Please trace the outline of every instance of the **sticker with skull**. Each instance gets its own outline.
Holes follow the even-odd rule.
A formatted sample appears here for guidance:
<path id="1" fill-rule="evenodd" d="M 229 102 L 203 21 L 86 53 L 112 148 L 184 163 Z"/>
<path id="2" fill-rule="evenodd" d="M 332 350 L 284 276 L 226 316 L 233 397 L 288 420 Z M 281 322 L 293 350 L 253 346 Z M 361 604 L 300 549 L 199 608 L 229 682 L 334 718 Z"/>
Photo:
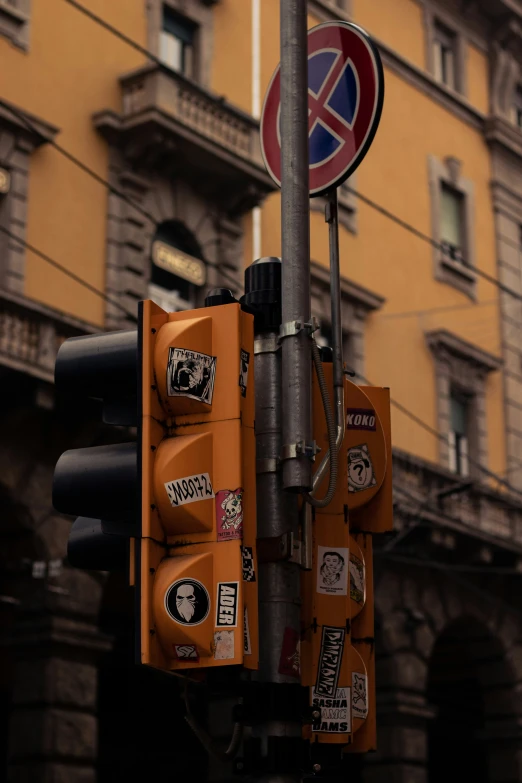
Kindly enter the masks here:
<path id="1" fill-rule="evenodd" d="M 365 490 L 373 486 L 377 483 L 374 473 L 374 470 L 368 447 L 365 443 L 359 446 L 348 449 L 347 457 L 348 461 L 348 484 L 349 492 L 357 492 Z"/>
<path id="2" fill-rule="evenodd" d="M 193 626 L 202 623 L 208 616 L 210 609 L 210 599 L 209 594 L 205 586 L 200 582 L 194 579 L 180 579 L 169 586 L 165 596 L 165 608 L 170 617 L 176 622 L 182 625 L 189 625 Z"/>
<path id="3" fill-rule="evenodd" d="M 216 493 L 216 509 L 217 537 L 218 541 L 241 539 L 243 530 L 243 510 L 242 506 L 243 492 L 243 488 L 238 488 L 234 491 L 228 490 L 222 490 Z"/>

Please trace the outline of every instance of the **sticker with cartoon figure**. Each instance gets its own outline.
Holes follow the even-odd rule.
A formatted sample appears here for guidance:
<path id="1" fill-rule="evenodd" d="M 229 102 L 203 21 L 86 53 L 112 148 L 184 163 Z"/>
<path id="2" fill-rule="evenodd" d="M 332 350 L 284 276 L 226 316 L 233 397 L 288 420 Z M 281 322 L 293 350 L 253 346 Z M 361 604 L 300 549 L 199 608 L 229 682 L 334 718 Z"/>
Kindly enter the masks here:
<path id="1" fill-rule="evenodd" d="M 240 369 L 239 384 L 241 391 L 241 396 L 246 397 L 248 381 L 249 364 L 250 358 L 250 353 L 242 349 L 241 348 L 240 363 Z"/>
<path id="2" fill-rule="evenodd" d="M 357 492 L 365 490 L 377 484 L 368 446 L 364 444 L 348 449 L 348 482 L 349 492 Z"/>
<path id="3" fill-rule="evenodd" d="M 189 625 L 193 626 L 202 623 L 208 615 L 210 610 L 210 598 L 207 589 L 202 583 L 195 579 L 185 578 L 176 581 L 169 587 L 165 595 L 165 608 L 170 617 L 177 623 L 181 625 Z"/>
<path id="4" fill-rule="evenodd" d="M 356 672 L 352 672 L 352 710 L 354 718 L 366 719 L 368 714 L 367 680 L 366 674 L 361 674 Z"/>
<path id="5" fill-rule="evenodd" d="M 251 641 L 250 636 L 248 614 L 248 610 L 246 606 L 244 608 L 244 629 L 243 627 L 244 635 L 244 655 L 251 655 L 252 651 L 251 650 Z"/>
<path id="6" fill-rule="evenodd" d="M 243 489 L 238 488 L 234 490 L 222 490 L 216 493 L 216 510 L 217 532 L 217 541 L 223 541 L 237 539 L 242 539 L 243 523 L 243 511 L 242 507 Z"/>
<path id="7" fill-rule="evenodd" d="M 234 659 L 234 631 L 230 630 L 222 630 L 214 632 L 214 656 L 215 660 L 219 660 Z"/>
<path id="8" fill-rule="evenodd" d="M 354 554 L 350 552 L 349 560 L 350 582 L 350 598 L 362 606 L 365 600 L 365 571 L 363 562 Z"/>
<path id="9" fill-rule="evenodd" d="M 337 689 L 333 697 L 326 697 L 318 694 L 315 688 L 311 688 L 312 698 L 312 707 L 316 708 L 320 713 L 320 717 L 315 719 L 311 730 L 316 733 L 351 733 L 350 694 L 350 687 L 342 687 Z"/>
<path id="10" fill-rule="evenodd" d="M 215 357 L 181 348 L 170 347 L 167 369 L 167 394 L 171 397 L 184 397 L 199 401 L 209 405 L 212 403 L 216 370 L 217 357 Z"/>
<path id="11" fill-rule="evenodd" d="M 252 547 L 243 546 L 241 547 L 242 559 L 242 577 L 244 582 L 255 582 L 256 580 L 254 561 L 253 551 Z"/>
<path id="12" fill-rule="evenodd" d="M 341 547 L 332 547 L 318 546 L 317 563 L 317 592 L 329 595 L 347 595 L 347 582 L 348 570 L 347 566 L 348 558 L 348 549 Z"/>

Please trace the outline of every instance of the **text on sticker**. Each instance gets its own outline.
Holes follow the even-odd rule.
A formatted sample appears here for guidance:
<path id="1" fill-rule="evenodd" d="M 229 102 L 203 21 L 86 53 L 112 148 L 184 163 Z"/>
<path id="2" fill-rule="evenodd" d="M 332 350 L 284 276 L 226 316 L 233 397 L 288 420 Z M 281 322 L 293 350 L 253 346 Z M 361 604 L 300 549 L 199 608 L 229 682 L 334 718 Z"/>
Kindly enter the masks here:
<path id="1" fill-rule="evenodd" d="M 176 507 L 202 500 L 214 498 L 214 493 L 210 477 L 208 473 L 201 473 L 167 482 L 164 485 L 172 507 Z"/>

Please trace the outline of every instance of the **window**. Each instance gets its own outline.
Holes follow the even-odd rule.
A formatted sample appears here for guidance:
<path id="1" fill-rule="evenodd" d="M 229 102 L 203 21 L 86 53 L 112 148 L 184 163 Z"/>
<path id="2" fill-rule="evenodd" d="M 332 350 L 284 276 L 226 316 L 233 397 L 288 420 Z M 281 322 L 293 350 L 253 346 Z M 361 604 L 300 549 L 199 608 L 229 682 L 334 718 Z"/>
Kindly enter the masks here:
<path id="1" fill-rule="evenodd" d="M 462 263 L 465 241 L 465 230 L 464 223 L 465 219 L 464 208 L 464 197 L 462 193 L 444 183 L 441 183 L 440 206 L 440 238 L 445 252 L 451 260 Z"/>
<path id="2" fill-rule="evenodd" d="M 512 123 L 522 131 L 522 85 L 518 85 L 515 91 L 513 103 L 511 109 L 511 119 Z"/>
<path id="3" fill-rule="evenodd" d="M 470 407 L 470 398 L 453 390 L 450 397 L 450 426 L 448 436 L 448 447 L 449 467 L 451 471 L 465 477 L 469 475 L 468 455 L 469 437 Z"/>
<path id="4" fill-rule="evenodd" d="M 456 90 L 457 88 L 457 38 L 455 34 L 439 22 L 435 22 L 433 33 L 433 68 L 435 79 L 450 88 Z"/>
<path id="5" fill-rule="evenodd" d="M 163 25 L 160 34 L 160 58 L 167 66 L 189 78 L 195 78 L 195 69 L 194 48 L 197 26 L 185 18 L 175 13 L 169 7 L 163 6 Z"/>
<path id="6" fill-rule="evenodd" d="M 0 34 L 22 49 L 28 49 L 29 36 L 30 0 L 0 0 Z"/>

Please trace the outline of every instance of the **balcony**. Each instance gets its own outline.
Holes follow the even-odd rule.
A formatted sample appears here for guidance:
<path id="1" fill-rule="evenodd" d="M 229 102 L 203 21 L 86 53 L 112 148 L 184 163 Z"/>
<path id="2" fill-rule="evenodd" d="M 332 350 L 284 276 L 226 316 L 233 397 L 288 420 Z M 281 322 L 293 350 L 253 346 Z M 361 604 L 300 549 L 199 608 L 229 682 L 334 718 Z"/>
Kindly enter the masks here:
<path id="1" fill-rule="evenodd" d="M 259 139 L 259 124 L 250 116 L 195 83 L 165 67 L 153 63 L 120 78 L 122 94 L 122 114 L 106 109 L 94 115 L 94 125 L 106 139 L 121 150 L 126 158 L 145 174 L 155 170 L 197 181 L 198 188 L 203 195 L 225 206 L 234 214 L 242 214 L 258 204 L 275 187 L 265 170 L 261 155 Z"/>
<path id="2" fill-rule="evenodd" d="M 0 366 L 3 370 L 20 372 L 45 382 L 54 383 L 54 366 L 58 349 L 65 339 L 87 333 L 97 331 L 95 327 L 19 295 L 0 291 Z"/>

